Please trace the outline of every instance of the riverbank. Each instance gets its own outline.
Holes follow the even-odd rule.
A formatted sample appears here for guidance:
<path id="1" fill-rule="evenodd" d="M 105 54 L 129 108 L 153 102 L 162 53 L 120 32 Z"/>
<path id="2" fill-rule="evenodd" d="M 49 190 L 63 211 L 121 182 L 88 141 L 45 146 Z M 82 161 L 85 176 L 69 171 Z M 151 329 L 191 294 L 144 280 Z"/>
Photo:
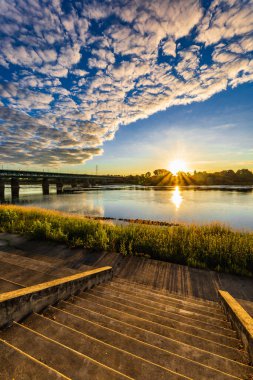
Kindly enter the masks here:
<path id="1" fill-rule="evenodd" d="M 206 269 L 198 269 L 162 261 L 133 256 L 124 256 L 118 253 L 108 252 L 92 252 L 83 248 L 72 248 L 58 242 L 35 240 L 25 236 L 0 232 L 0 293 L 16 289 L 16 283 L 23 283 L 25 287 L 50 280 L 48 276 L 65 276 L 105 266 L 113 266 L 114 276 L 150 288 L 159 290 L 160 294 L 175 293 L 184 297 L 191 297 L 214 301 L 218 301 L 218 289 L 226 290 L 241 303 L 244 308 L 253 316 L 253 278 L 211 271 Z M 38 265 L 41 270 L 38 272 Z"/>
<path id="2" fill-rule="evenodd" d="M 20 192 L 20 200 L 10 199 L 9 204 L 14 204 L 22 206 L 30 206 L 70 213 L 76 215 L 104 218 L 115 218 L 115 223 L 121 218 L 129 220 L 141 219 L 176 224 L 185 224 L 194 223 L 198 225 L 207 224 L 213 222 L 219 222 L 228 225 L 236 229 L 245 229 L 249 231 L 253 231 L 253 210 L 252 195 L 251 191 L 239 191 L 234 188 L 228 187 L 228 191 L 215 189 L 213 192 L 206 189 L 186 188 L 171 188 L 138 187 L 134 186 L 123 190 L 109 191 L 103 189 L 84 192 L 73 194 L 51 194 L 47 196 L 40 194 Z M 122 225 L 128 223 L 128 221 L 119 221 Z"/>
<path id="3" fill-rule="evenodd" d="M 217 223 L 203 226 L 194 225 L 162 226 L 138 224 L 129 224 L 125 226 L 118 226 L 78 216 L 74 216 L 59 212 L 19 206 L 0 206 L 0 231 L 26 235 L 34 239 L 53 241 L 64 243 L 71 247 L 82 247 L 88 250 L 95 251 L 116 252 L 126 256 L 142 256 L 167 262 L 185 265 L 192 267 L 209 269 L 222 272 L 251 276 L 253 275 L 253 233 L 235 230 Z"/>

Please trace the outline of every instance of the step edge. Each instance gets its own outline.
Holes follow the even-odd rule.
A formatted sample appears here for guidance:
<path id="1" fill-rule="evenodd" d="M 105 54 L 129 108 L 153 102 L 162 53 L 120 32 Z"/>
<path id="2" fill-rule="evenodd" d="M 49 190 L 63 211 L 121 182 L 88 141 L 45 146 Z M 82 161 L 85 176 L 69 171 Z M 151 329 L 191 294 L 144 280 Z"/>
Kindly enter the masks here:
<path id="1" fill-rule="evenodd" d="M 6 262 L 10 264 L 24 268 L 24 266 L 22 266 L 16 263 L 16 264 L 10 261 L 13 261 L 8 259 L 14 258 L 13 259 L 17 258 L 17 259 L 21 257 L 26 259 L 26 261 L 30 261 L 36 265 L 38 263 L 43 265 L 49 269 L 57 269 L 54 265 L 46 262 L 47 261 L 38 260 L 34 259 L 34 258 L 23 255 L 19 255 L 14 253 L 8 252 L 8 255 L 7 254 L 7 252 L 1 251 L 0 252 L 0 261 Z M 31 270 L 38 271 L 35 269 L 27 268 Z M 1 254 L 4 253 L 4 255 Z M 5 257 L 3 256 L 7 256 L 7 257 Z M 40 272 L 39 270 L 38 272 Z"/>
<path id="2" fill-rule="evenodd" d="M 68 350 L 69 350 L 80 356 L 84 357 L 90 361 L 91 361 L 107 369 L 120 375 L 125 378 L 131 380 L 135 380 L 130 377 L 112 368 L 101 363 L 95 359 L 92 358 L 87 355 L 83 354 L 78 351 L 67 346 L 66 345 L 44 335 L 37 331 L 32 329 L 25 325 L 18 322 L 14 322 L 14 325 L 17 325 L 24 329 L 28 330 L 34 334 L 38 335 L 42 338 L 49 341 L 61 346 Z"/>
<path id="3" fill-rule="evenodd" d="M 52 367 L 51 367 L 48 365 L 35 358 L 31 355 L 23 351 L 17 347 L 12 344 L 1 338 L 0 337 L 0 341 L 4 344 L 10 347 L 21 354 L 28 358 L 32 361 L 33 361 L 50 370 L 61 376 L 62 378 L 67 380 L 71 380 L 72 379 L 68 377 Z"/>
<path id="4" fill-rule="evenodd" d="M 62 323 L 51 319 L 47 317 L 42 315 L 42 317 L 54 323 L 62 326 L 77 333 L 85 336 L 93 340 L 98 341 L 113 348 L 127 353 L 141 359 L 170 371 L 173 373 L 178 374 L 187 378 L 188 377 L 179 372 L 175 372 L 174 370 L 167 368 L 148 359 L 146 359 L 140 356 L 113 345 L 114 344 L 107 343 L 101 340 L 90 335 L 89 336 L 89 332 L 85 333 L 68 326 Z M 149 343 L 143 342 L 135 338 L 125 335 L 127 338 L 135 341 L 151 348 L 156 349 L 177 357 L 179 360 L 182 359 L 204 368 L 212 370 L 215 372 L 231 376 L 233 378 L 239 379 L 238 377 L 231 374 L 227 372 L 222 371 L 218 369 L 194 360 L 172 352 L 171 351 L 160 348 Z M 252 368 L 252 367 L 243 364 L 235 361 L 239 367 Z M 96 323 L 94 324 L 111 331 L 115 332 L 114 330 L 104 327 Z M 120 335 L 124 335 L 119 333 Z"/>
<path id="5" fill-rule="evenodd" d="M 201 313 L 196 310 L 197 311 L 191 311 L 191 312 L 199 315 L 205 317 L 221 322 L 225 322 L 230 323 L 225 319 L 217 318 L 203 313 Z M 92 291 L 94 290 L 98 292 L 102 292 L 103 294 L 108 293 L 110 294 L 110 292 L 108 288 L 106 288 L 106 291 L 102 290 L 103 288 L 99 286 L 94 289 L 92 289 Z M 184 309 L 184 306 L 180 307 L 168 304 L 168 306 L 169 306 L 181 309 L 184 310 L 189 311 L 191 310 Z M 113 289 L 115 292 L 115 293 L 111 295 L 116 297 L 124 299 L 124 297 L 122 297 L 119 295 L 114 295 L 117 291 Z M 151 302 L 153 302 L 159 305 L 160 305 L 167 306 L 154 300 L 151 300 Z M 141 302 L 135 302 L 142 305 L 147 306 L 149 305 L 147 305 Z M 141 298 L 141 297 L 137 295 L 132 295 L 137 298 Z M 174 312 L 173 313 L 181 315 L 179 314 L 181 313 Z M 223 316 L 225 318 L 225 314 L 221 314 L 221 316 Z M 163 311 L 168 312 L 165 310 L 161 309 L 161 311 Z M 155 308 L 154 306 L 148 306 L 150 307 Z M 205 322 L 201 321 L 200 322 L 206 323 Z M 206 322 L 208 325 L 210 323 Z M 147 302 L 150 301 L 149 299 Z M 126 293 L 125 293 L 126 295 L 128 294 Z M 211 313 L 214 314 L 216 313 Z M 190 318 L 192 317 L 187 317 Z"/>
<path id="6" fill-rule="evenodd" d="M 189 358 L 185 356 L 173 353 L 174 352 L 159 347 L 150 343 L 145 342 L 134 337 L 124 334 L 119 331 L 105 326 L 101 324 L 75 314 L 69 311 L 58 308 L 59 307 L 52 306 L 52 308 L 66 314 L 70 315 L 74 317 L 88 322 L 99 327 L 113 332 L 146 345 L 148 345 L 162 351 L 168 352 L 173 355 L 181 357 L 192 362 L 197 363 L 206 367 L 211 368 L 224 373 L 226 373 L 210 366 Z M 225 357 L 203 349 L 199 348 L 183 342 L 181 342 L 175 339 L 169 338 L 157 333 L 138 327 L 137 327 L 125 322 L 121 322 L 121 323 L 135 328 L 139 330 L 146 331 L 150 333 L 164 338 L 176 343 L 180 345 L 187 346 L 188 348 L 192 348 L 203 353 L 207 353 L 211 356 L 218 357 L 219 359 L 228 361 L 234 363 L 247 368 L 252 366 L 250 366 L 242 362 Z M 108 318 L 118 321 L 114 318 L 105 316 Z M 60 322 L 57 322 L 62 325 L 68 327 Z M 73 329 L 78 332 L 80 330 Z M 96 312 L 93 313 L 100 314 Z"/>
<path id="7" fill-rule="evenodd" d="M 232 346 L 229 346 L 225 344 L 214 341 L 188 333 L 188 332 L 183 331 L 164 325 L 162 325 L 156 322 L 150 321 L 144 318 L 135 316 L 129 313 L 120 311 L 120 312 L 131 316 L 140 320 L 143 320 L 149 323 L 156 325 L 161 326 L 167 329 L 178 332 L 181 334 L 187 335 L 188 336 L 193 337 L 202 341 L 206 341 L 219 346 L 227 348 L 233 350 L 238 350 L 238 349 Z M 73 305 L 73 303 L 69 302 L 69 300 L 65 300 L 62 302 L 69 304 L 69 305 Z M 86 308 L 79 305 L 74 304 L 74 307 L 75 306 L 81 309 L 85 309 Z M 110 307 L 102 305 L 105 307 L 105 308 L 114 310 L 119 311 Z M 91 302 L 96 305 L 97 304 L 99 303 L 92 301 L 88 300 Z"/>
<path id="8" fill-rule="evenodd" d="M 1 281 L 2 280 L 10 283 L 21 287 L 24 288 L 25 286 L 11 280 L 6 279 L 0 276 Z M 3 294 L 2 292 L 1 294 Z"/>
<path id="9" fill-rule="evenodd" d="M 180 376 L 184 379 L 186 379 L 193 380 L 193 379 L 176 372 L 172 370 L 170 370 L 160 365 L 138 356 L 127 351 L 116 347 L 108 343 L 106 343 L 96 338 L 91 337 L 90 335 L 79 332 L 79 331 L 62 324 L 56 321 L 50 319 L 42 315 L 36 313 L 34 314 L 40 317 L 41 317 L 46 320 L 50 320 L 53 324 L 61 325 L 67 329 L 77 332 L 79 334 L 83 335 L 96 342 L 99 342 L 106 346 L 110 347 L 118 351 L 124 352 L 133 357 L 144 361 L 155 366 L 157 366 L 169 372 Z M 131 378 L 131 377 L 96 360 L 87 355 L 80 352 L 68 346 L 41 333 L 36 330 L 34 330 L 25 325 L 17 323 L 18 324 L 23 327 L 26 328 L 36 334 L 42 336 L 42 337 L 60 345 L 76 353 L 87 358 L 92 361 L 93 361 L 102 366 L 121 375 L 126 377 L 128 379 L 135 380 Z"/>
<path id="10" fill-rule="evenodd" d="M 35 275 L 39 274 L 50 275 L 47 272 L 38 270 L 36 269 L 32 269 L 28 267 L 25 267 L 21 265 L 15 264 L 17 263 L 12 263 L 7 260 L 1 260 L 0 258 L 0 262 L 2 261 L 3 263 L 8 264 L 12 266 L 17 268 L 18 269 L 24 270 L 28 270 L 32 272 L 34 272 Z M 52 275 L 52 277 L 55 277 L 51 280 L 56 279 L 58 278 Z M 23 286 L 24 288 L 24 285 Z"/>
<path id="11" fill-rule="evenodd" d="M 0 328 L 11 324 L 13 320 L 16 321 L 20 320 L 34 311 L 39 311 L 46 307 L 70 296 L 78 292 L 89 289 L 94 286 L 111 279 L 113 275 L 112 267 L 104 267 L 83 272 L 77 274 L 56 279 L 31 286 L 7 292 L 0 294 Z"/>
<path id="12" fill-rule="evenodd" d="M 153 296 L 151 295 L 156 296 L 158 295 L 162 297 L 165 302 L 168 298 L 168 302 L 181 302 L 187 306 L 191 306 L 191 307 L 199 309 L 206 308 L 210 309 L 210 313 L 218 312 L 222 314 L 222 308 L 221 308 L 219 303 L 217 301 L 217 305 L 213 306 L 207 305 L 191 302 L 193 300 L 189 297 L 188 299 L 185 295 L 185 299 L 178 298 L 171 296 L 166 295 L 161 292 L 159 294 L 159 290 L 155 289 L 157 290 L 157 292 L 153 292 L 147 289 L 143 289 L 141 288 L 140 290 L 148 293 L 148 295 Z M 128 292 L 131 294 L 136 294 L 138 289 L 131 286 L 127 289 L 121 288 L 120 291 L 121 291 L 127 294 Z M 111 288 L 119 291 L 119 286 L 118 288 L 117 286 L 118 282 L 110 281 L 107 285 L 107 289 Z"/>
<path id="13" fill-rule="evenodd" d="M 223 337 L 227 339 L 232 339 L 230 340 L 238 341 L 238 338 L 231 336 L 218 333 L 195 326 L 191 324 L 187 324 L 186 322 L 178 321 L 178 323 L 185 325 L 185 326 L 195 328 L 196 330 L 200 330 L 213 335 Z M 167 318 L 163 316 L 161 316 L 157 314 L 145 311 L 145 313 L 156 316 L 157 317 L 166 319 L 175 322 L 175 319 Z M 132 309 L 136 309 L 134 310 L 140 311 L 140 309 L 138 309 L 132 306 L 128 306 L 119 302 L 117 302 L 110 300 L 110 302 L 131 308 Z M 103 300 L 103 297 L 100 297 L 91 293 L 88 293 L 89 296 L 96 297 L 101 299 L 102 298 Z M 85 298 L 79 297 L 79 295 L 74 296 L 79 299 L 85 300 Z"/>
<path id="14" fill-rule="evenodd" d="M 216 301 L 207 300 L 199 297 L 195 297 L 191 295 L 185 295 L 162 288 L 155 288 L 150 285 L 148 285 L 124 279 L 120 277 L 114 276 L 113 282 L 111 282 L 115 284 L 118 283 L 124 285 L 129 285 L 130 287 L 135 286 L 139 286 L 145 290 L 154 293 L 160 292 L 164 297 L 173 298 L 187 302 L 188 299 L 200 305 L 212 307 L 219 307 L 219 303 L 218 300 Z"/>

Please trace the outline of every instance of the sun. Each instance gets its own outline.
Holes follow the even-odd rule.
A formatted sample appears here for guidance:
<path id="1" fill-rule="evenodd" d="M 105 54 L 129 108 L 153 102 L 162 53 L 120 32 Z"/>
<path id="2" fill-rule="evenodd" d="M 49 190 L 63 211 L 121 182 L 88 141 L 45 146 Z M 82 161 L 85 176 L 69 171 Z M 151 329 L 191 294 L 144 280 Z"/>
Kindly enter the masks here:
<path id="1" fill-rule="evenodd" d="M 187 167 L 185 161 L 181 160 L 176 160 L 172 161 L 169 165 L 169 169 L 173 175 L 177 175 L 179 171 L 185 172 L 187 171 Z"/>

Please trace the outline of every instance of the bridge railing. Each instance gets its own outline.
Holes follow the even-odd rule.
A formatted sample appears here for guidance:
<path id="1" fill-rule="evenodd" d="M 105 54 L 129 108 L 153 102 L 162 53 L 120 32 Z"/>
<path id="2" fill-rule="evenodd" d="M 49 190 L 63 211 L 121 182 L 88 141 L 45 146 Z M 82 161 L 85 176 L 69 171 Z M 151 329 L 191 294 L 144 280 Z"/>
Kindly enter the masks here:
<path id="1" fill-rule="evenodd" d="M 46 178 L 44 177 L 51 178 L 62 178 L 81 179 L 98 178 L 102 179 L 111 178 L 115 178 L 120 179 L 118 178 L 123 178 L 123 176 L 113 175 L 102 175 L 82 174 L 66 173 L 48 172 L 30 171 L 12 170 L 8 170 L 0 169 L 0 178 L 12 178 L 16 177 L 19 178 Z"/>

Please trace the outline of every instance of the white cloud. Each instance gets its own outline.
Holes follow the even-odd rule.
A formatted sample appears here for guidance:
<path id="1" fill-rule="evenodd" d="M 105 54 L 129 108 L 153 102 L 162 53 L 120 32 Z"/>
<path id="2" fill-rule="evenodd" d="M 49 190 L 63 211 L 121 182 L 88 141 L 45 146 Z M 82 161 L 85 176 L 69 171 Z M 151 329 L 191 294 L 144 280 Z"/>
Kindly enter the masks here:
<path id="1" fill-rule="evenodd" d="M 174 40 L 172 39 L 168 39 L 167 41 L 163 43 L 162 48 L 165 55 L 170 55 L 175 57 L 176 55 L 176 44 Z"/>
<path id="2" fill-rule="evenodd" d="M 79 69 L 75 69 L 71 71 L 71 73 L 77 76 L 82 76 L 80 77 L 85 76 L 89 73 L 87 71 Z"/>
<path id="3" fill-rule="evenodd" d="M 106 61 L 100 60 L 96 58 L 90 58 L 88 62 L 89 68 L 93 68 L 104 69 L 108 66 L 108 63 Z"/>
<path id="4" fill-rule="evenodd" d="M 234 124 L 221 124 L 223 125 L 218 125 L 213 127 L 212 129 L 219 130 L 226 130 L 235 128 L 237 126 Z"/>
<path id="5" fill-rule="evenodd" d="M 199 0 L 144 0 L 117 0 L 101 2 L 97 0 L 77 2 L 69 2 L 68 12 L 64 9 L 60 0 L 53 0 L 45 4 L 37 0 L 2 0 L 0 4 L 1 15 L 0 30 L 3 35 L 0 54 L 0 63 L 9 73 L 0 86 L 1 148 L 1 160 L 12 162 L 59 165 L 80 163 L 102 152 L 101 147 L 105 141 L 112 139 L 120 125 L 130 123 L 172 106 L 205 100 L 216 93 L 253 80 L 253 67 L 251 57 L 253 42 L 250 34 L 253 20 L 250 0 L 213 0 L 205 13 Z M 205 47 L 211 45 L 213 60 L 205 61 Z"/>
<path id="6" fill-rule="evenodd" d="M 230 39 L 236 36 L 240 36 L 252 32 L 253 26 L 253 13 L 252 0 L 240 1 L 242 0 L 214 0 L 211 5 L 206 15 L 201 22 L 198 29 L 199 31 L 198 40 L 208 45 L 217 43 L 223 39 Z"/>
<path id="7" fill-rule="evenodd" d="M 71 67 L 79 62 L 81 58 L 80 50 L 80 46 L 77 44 L 72 45 L 74 46 L 65 46 L 61 48 L 59 55 L 58 61 L 59 65 L 60 65 L 67 68 L 70 67 Z"/>

